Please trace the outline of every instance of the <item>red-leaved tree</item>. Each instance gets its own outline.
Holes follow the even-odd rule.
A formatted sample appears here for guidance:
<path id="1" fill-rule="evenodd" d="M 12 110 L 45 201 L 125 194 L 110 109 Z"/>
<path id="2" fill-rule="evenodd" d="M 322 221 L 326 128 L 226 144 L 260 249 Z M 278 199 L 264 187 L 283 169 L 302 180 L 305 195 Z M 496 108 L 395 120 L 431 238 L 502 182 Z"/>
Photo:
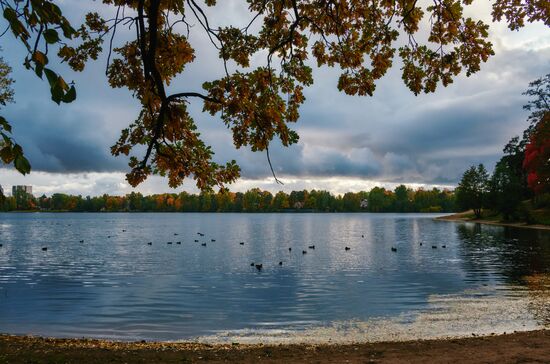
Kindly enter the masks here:
<path id="1" fill-rule="evenodd" d="M 528 186 L 537 194 L 550 192 L 550 112 L 546 112 L 536 127 L 530 138 L 530 142 L 526 145 L 525 156 L 523 166 L 528 174 Z"/>

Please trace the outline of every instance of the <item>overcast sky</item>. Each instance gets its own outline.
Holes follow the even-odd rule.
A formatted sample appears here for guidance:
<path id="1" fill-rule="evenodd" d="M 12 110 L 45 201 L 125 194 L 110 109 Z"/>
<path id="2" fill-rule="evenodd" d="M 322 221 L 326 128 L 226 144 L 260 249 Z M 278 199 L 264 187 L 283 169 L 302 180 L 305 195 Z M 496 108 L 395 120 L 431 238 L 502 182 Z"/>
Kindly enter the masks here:
<path id="1" fill-rule="evenodd" d="M 399 63 L 378 83 L 375 97 L 350 97 L 337 91 L 338 70 L 327 68 L 314 70 L 315 84 L 305 91 L 307 99 L 301 110 L 301 120 L 294 126 L 300 136 L 300 143 L 285 149 L 275 142 L 271 150 L 273 166 L 285 186 L 277 185 L 271 176 L 265 154 L 234 149 L 230 133 L 217 117 L 202 114 L 199 100 L 193 100 L 192 113 L 206 142 L 213 146 L 217 161 L 236 159 L 242 170 L 242 179 L 229 188 L 239 192 L 255 186 L 269 190 L 326 189 L 336 193 L 371 189 L 375 184 L 393 188 L 396 184 L 454 186 L 465 169 L 472 164 L 483 163 L 491 170 L 508 140 L 525 130 L 527 113 L 521 108 L 527 99 L 521 95 L 530 81 L 550 72 L 550 30 L 540 24 L 532 24 L 518 32 L 509 31 L 504 24 L 491 24 L 491 37 L 496 55 L 483 65 L 481 71 L 470 77 L 460 76 L 449 88 L 440 87 L 435 94 L 414 96 L 402 83 Z M 12 122 L 16 139 L 23 146 L 34 171 L 25 177 L 8 168 L 0 168 L 0 184 L 5 188 L 15 184 L 33 185 L 35 194 L 60 192 L 87 195 L 128 193 L 133 189 L 125 182 L 126 160 L 110 156 L 109 148 L 116 140 L 121 129 L 134 120 L 138 110 L 138 104 L 127 91 L 110 89 L 104 74 L 105 57 L 93 63 L 81 74 L 64 72 L 65 79 L 77 82 L 78 98 L 73 104 L 57 106 L 50 99 L 48 85 L 21 66 L 24 50 L 8 34 L 1 39 L 2 55 L 14 70 L 16 103 L 3 108 L 2 114 Z M 200 91 L 200 85 L 221 75 L 221 65 L 208 41 L 196 30 L 189 39 L 196 50 L 197 59 L 171 87 L 173 91 Z M 211 12 L 210 16 L 215 23 L 245 22 L 243 1 L 226 1 Z M 153 177 L 136 189 L 144 193 L 174 192 L 161 177 Z M 74 22 L 78 22 L 90 1 L 62 1 L 65 11 Z M 474 17 L 490 20 L 487 3 L 470 10 Z M 193 179 L 174 191 L 195 191 Z"/>

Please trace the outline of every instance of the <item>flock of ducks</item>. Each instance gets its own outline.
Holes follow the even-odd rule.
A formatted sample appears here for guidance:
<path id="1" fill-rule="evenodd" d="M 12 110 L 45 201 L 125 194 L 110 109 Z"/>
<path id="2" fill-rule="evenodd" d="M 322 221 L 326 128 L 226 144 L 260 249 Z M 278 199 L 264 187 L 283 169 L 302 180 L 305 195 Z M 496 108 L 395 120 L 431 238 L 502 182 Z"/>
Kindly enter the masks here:
<path id="1" fill-rule="evenodd" d="M 393 252 L 397 252 L 397 248 L 393 246 L 391 248 L 392 253 Z M 432 249 L 436 249 L 439 247 L 436 245 L 432 245 Z M 441 245 L 441 248 L 446 248 L 446 245 Z M 423 246 L 423 243 L 421 242 L 418 244 L 421 246 Z"/>
<path id="2" fill-rule="evenodd" d="M 257 264 L 253 262 L 249 266 L 254 267 L 260 272 L 263 268 L 263 264 Z M 315 245 L 307 246 L 309 250 L 315 250 Z M 391 252 L 397 252 L 397 247 L 393 246 L 391 248 Z M 196 234 L 203 238 L 206 234 L 199 232 Z M 344 251 L 349 251 L 352 249 L 348 246 L 345 246 Z M 202 242 L 200 246 L 207 247 L 207 242 Z M 47 247 L 42 247 L 42 251 L 47 251 L 49 247 L 45 246 Z M 307 250 L 302 250 L 302 255 L 307 254 Z M 174 242 L 178 245 L 181 245 L 183 243 L 180 241 Z M 432 245 L 432 249 L 436 249 L 439 247 L 436 245 Z M 242 240 L 238 245 L 243 245 L 246 243 Z M 168 240 L 167 245 L 171 245 L 174 243 Z M 283 261 L 279 261 L 278 265 L 281 266 L 283 265 Z M 150 246 L 154 243 L 151 241 L 146 244 Z M 292 252 L 292 247 L 289 247 L 287 251 Z M 216 242 L 216 239 L 210 239 L 211 242 Z M 84 243 L 84 240 L 79 240 L 79 243 Z M 441 245 L 441 248 L 446 248 L 446 245 Z M 195 238 L 194 242 L 199 242 L 199 240 Z M 173 236 L 178 236 L 178 233 L 174 233 Z M 111 238 L 112 236 L 108 234 L 107 238 Z M 126 229 L 122 229 L 122 232 L 126 232 Z M 418 245 L 423 246 L 422 241 Z M 0 249 L 4 245 L 0 243 Z M 364 234 L 360 236 L 364 239 Z"/>

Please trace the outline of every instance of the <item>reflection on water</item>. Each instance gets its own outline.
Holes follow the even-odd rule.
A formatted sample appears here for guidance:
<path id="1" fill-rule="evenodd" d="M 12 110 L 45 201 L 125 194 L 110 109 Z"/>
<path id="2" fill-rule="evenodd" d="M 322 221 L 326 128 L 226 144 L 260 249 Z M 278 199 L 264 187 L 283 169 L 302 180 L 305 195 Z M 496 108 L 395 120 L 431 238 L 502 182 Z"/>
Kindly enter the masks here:
<path id="1" fill-rule="evenodd" d="M 465 271 L 473 275 L 475 280 L 479 275 L 495 273 L 508 283 L 523 283 L 523 277 L 537 273 L 550 273 L 550 232 L 532 229 L 521 229 L 468 223 L 457 225 L 457 233 L 462 246 L 461 254 L 464 258 Z"/>
<path id="2" fill-rule="evenodd" d="M 500 315 L 515 317 L 512 321 L 500 320 L 497 328 L 528 327 L 549 323 L 548 275 L 550 271 L 550 234 L 546 232 L 462 223 L 433 221 L 433 215 L 417 214 L 67 214 L 0 214 L 0 331 L 61 336 L 87 336 L 116 338 L 169 340 L 219 336 L 222 332 L 275 333 L 304 332 L 329 327 L 373 325 L 392 327 L 389 322 L 409 323 L 403 330 L 419 336 L 421 327 L 429 331 L 430 322 L 446 322 L 453 332 L 483 329 L 478 326 L 455 327 L 452 312 L 471 312 L 474 321 L 498 325 L 487 318 Z M 502 309 L 516 307 L 516 316 Z M 264 264 L 260 272 L 251 262 Z"/>

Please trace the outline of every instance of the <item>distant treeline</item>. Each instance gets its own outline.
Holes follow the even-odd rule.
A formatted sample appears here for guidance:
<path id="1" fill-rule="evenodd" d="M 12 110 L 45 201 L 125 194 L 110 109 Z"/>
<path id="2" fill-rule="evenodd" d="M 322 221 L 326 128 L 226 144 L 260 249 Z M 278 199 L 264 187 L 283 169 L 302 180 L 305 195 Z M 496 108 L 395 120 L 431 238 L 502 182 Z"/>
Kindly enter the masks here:
<path id="1" fill-rule="evenodd" d="M 335 195 L 327 191 L 310 190 L 294 191 L 289 194 L 281 191 L 275 194 L 255 188 L 244 193 L 223 191 L 216 193 L 191 194 L 184 192 L 177 194 L 166 193 L 147 196 L 133 192 L 124 196 L 114 196 L 106 195 L 95 197 L 84 197 L 57 193 L 49 197 L 44 195 L 37 198 L 24 193 L 17 196 L 5 197 L 2 205 L 3 211 L 12 211 L 23 210 L 93 212 L 119 212 L 124 211 L 147 212 L 274 212 L 297 211 L 338 212 L 455 212 L 455 197 L 452 191 L 434 188 L 430 190 L 419 189 L 413 190 L 401 184 L 392 191 L 377 187 L 371 190 L 354 193 L 350 192 L 343 195 Z"/>

